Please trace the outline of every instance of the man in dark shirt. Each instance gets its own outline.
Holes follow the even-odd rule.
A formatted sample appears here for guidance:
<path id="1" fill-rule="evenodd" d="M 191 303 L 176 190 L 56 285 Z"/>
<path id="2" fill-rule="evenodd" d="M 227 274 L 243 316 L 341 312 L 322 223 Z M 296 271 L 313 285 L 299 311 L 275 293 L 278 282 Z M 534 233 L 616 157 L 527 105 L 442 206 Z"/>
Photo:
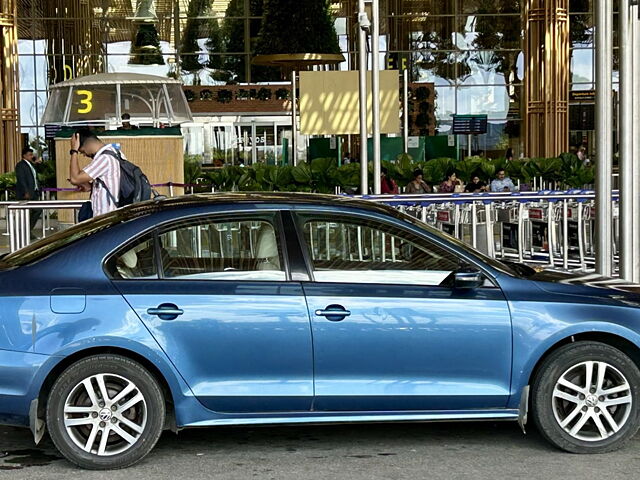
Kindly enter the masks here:
<path id="1" fill-rule="evenodd" d="M 26 201 L 31 200 L 39 200 L 39 188 L 36 171 L 34 165 L 41 162 L 34 156 L 32 148 L 26 147 L 22 149 L 22 158 L 16 165 L 15 171 L 16 177 L 16 196 L 18 200 Z M 30 212 L 30 227 L 32 230 L 43 212 L 39 209 L 32 209 Z"/>

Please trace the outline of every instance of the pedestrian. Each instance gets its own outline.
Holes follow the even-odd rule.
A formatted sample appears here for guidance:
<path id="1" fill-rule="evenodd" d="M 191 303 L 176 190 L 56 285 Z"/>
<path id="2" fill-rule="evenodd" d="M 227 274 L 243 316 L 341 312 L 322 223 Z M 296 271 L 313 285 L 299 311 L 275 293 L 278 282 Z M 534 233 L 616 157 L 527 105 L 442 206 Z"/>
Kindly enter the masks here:
<path id="1" fill-rule="evenodd" d="M 381 176 L 380 180 L 381 184 L 381 194 L 398 194 L 399 192 L 398 187 L 395 181 L 388 176 L 388 172 L 386 168 L 382 166 L 381 171 Z"/>
<path id="2" fill-rule="evenodd" d="M 342 162 L 343 165 L 347 165 L 351 163 L 352 161 L 349 152 L 345 152 Z"/>
<path id="3" fill-rule="evenodd" d="M 491 192 L 512 192 L 516 190 L 515 186 L 510 178 L 506 176 L 505 170 L 501 168 L 496 172 L 496 177 L 491 183 Z"/>
<path id="4" fill-rule="evenodd" d="M 126 158 L 121 153 L 117 151 L 114 146 L 103 143 L 90 129 L 80 129 L 73 134 L 71 138 L 69 181 L 84 191 L 91 190 L 90 200 L 91 212 L 83 212 L 82 220 L 107 213 L 117 209 L 120 185 L 120 164 L 118 157 Z M 78 160 L 79 152 L 92 159 L 88 165 L 81 169 Z"/>
<path id="5" fill-rule="evenodd" d="M 42 162 L 34 154 L 33 149 L 26 147 L 22 149 L 21 160 L 17 163 L 15 168 L 16 182 L 16 196 L 18 200 L 28 201 L 31 200 L 38 200 L 40 188 L 37 177 L 35 165 Z M 33 230 L 42 213 L 41 209 L 30 209 L 30 230 Z M 31 238 L 37 238 L 33 233 Z"/>
<path id="6" fill-rule="evenodd" d="M 421 194 L 432 193 L 432 187 L 426 183 L 423 179 L 423 171 L 420 169 L 416 169 L 413 173 L 413 180 L 407 184 L 406 188 L 405 193 L 412 194 Z"/>
<path id="7" fill-rule="evenodd" d="M 507 162 L 513 161 L 514 155 L 513 150 L 512 148 L 508 148 L 506 151 L 505 158 Z"/>

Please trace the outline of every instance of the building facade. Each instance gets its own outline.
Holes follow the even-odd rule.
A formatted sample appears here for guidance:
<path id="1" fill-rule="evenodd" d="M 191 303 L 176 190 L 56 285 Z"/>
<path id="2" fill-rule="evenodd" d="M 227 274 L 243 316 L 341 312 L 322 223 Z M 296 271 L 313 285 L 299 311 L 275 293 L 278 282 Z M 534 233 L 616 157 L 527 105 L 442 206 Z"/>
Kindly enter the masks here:
<path id="1" fill-rule="evenodd" d="M 434 84 L 435 135 L 450 135 L 453 114 L 487 114 L 489 123 L 487 134 L 472 139 L 472 150 L 490 157 L 502 156 L 509 147 L 516 156 L 553 156 L 583 144 L 593 156 L 594 25 L 593 0 L 381 0 L 380 63 L 382 68 L 408 70 L 411 82 Z M 3 42 L 2 65 L 3 92 L 1 117 L 3 132 L 12 131 L 19 116 L 19 131 L 35 144 L 47 134 L 41 121 L 50 85 L 66 79 L 101 72 L 136 72 L 181 78 L 186 87 L 220 87 L 229 84 L 252 84 L 257 92 L 266 85 L 274 92 L 289 85 L 282 70 L 252 64 L 263 19 L 265 2 L 261 0 L 57 0 L 43 2 L 32 0 L 3 0 L 0 21 L 4 40 L 14 38 L 13 44 Z M 282 157 L 284 139 L 291 135 L 289 111 L 234 111 L 211 102 L 211 112 L 199 110 L 196 123 L 185 126 L 188 153 L 204 155 L 205 162 L 251 161 Z M 345 61 L 336 67 L 342 70 L 357 69 L 356 0 L 330 1 L 329 5 L 338 39 Z M 1 144 L 7 170 L 16 156 L 17 141 Z M 466 138 L 460 138 L 459 149 L 467 151 Z M 617 71 L 612 72 L 617 90 Z M 19 101 L 12 92 L 19 92 Z"/>

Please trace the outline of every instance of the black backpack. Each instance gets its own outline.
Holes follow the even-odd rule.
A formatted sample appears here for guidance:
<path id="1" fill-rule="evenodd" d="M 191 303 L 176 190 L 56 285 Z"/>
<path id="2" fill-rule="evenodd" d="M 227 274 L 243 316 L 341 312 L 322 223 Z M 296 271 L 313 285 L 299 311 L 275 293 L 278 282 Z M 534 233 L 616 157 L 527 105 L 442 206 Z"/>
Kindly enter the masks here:
<path id="1" fill-rule="evenodd" d="M 151 199 L 153 194 L 154 199 L 160 195 L 152 188 L 148 179 L 139 167 L 125 159 L 121 155 L 119 151 L 115 152 L 107 149 L 102 152 L 115 158 L 119 161 L 120 167 L 119 199 L 116 203 L 113 196 L 102 180 L 98 179 L 103 187 L 105 188 L 110 199 L 114 203 L 119 207 Z"/>

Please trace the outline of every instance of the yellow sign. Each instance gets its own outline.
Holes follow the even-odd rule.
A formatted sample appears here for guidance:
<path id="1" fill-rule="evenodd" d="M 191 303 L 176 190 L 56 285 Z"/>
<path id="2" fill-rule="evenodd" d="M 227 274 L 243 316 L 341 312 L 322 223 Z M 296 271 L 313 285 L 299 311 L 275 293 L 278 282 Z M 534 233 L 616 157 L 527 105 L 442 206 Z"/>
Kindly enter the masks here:
<path id="1" fill-rule="evenodd" d="M 300 72 L 300 113 L 301 133 L 311 135 L 358 134 L 360 130 L 359 109 L 358 71 L 330 71 L 328 72 Z M 397 70 L 386 70 L 380 72 L 380 117 L 381 133 L 400 133 L 399 88 L 399 75 Z M 368 95 L 367 99 L 368 121 L 368 132 L 372 133 L 372 120 L 371 109 L 372 101 L 370 80 L 372 75 L 368 74 L 367 79 Z"/>
<path id="2" fill-rule="evenodd" d="M 93 108 L 92 100 L 93 94 L 90 90 L 77 90 L 76 93 L 81 96 L 85 97 L 80 100 L 80 104 L 85 106 L 82 108 L 78 108 L 76 113 L 82 114 L 86 114 L 91 112 Z"/>

